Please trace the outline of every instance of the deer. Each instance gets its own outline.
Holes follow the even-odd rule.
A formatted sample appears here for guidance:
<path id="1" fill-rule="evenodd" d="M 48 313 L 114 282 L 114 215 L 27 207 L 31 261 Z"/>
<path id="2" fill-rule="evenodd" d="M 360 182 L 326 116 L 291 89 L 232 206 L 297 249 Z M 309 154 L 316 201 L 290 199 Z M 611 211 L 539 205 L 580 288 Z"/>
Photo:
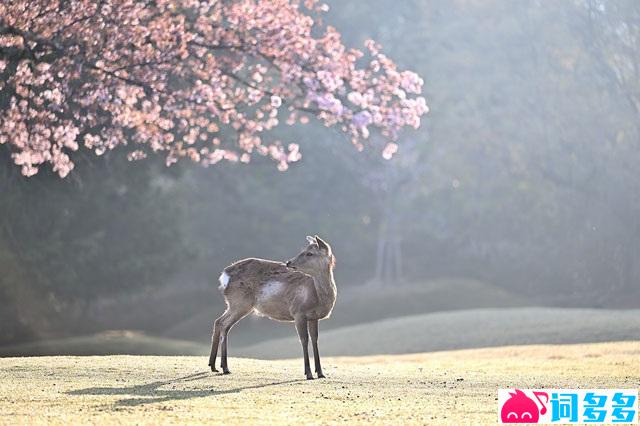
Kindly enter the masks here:
<path id="1" fill-rule="evenodd" d="M 228 353 L 228 333 L 233 326 L 252 312 L 276 321 L 293 322 L 302 346 L 304 362 L 304 372 L 307 380 L 315 379 L 311 372 L 308 348 L 309 336 L 311 337 L 316 375 L 319 379 L 325 377 L 322 371 L 318 346 L 318 322 L 329 317 L 335 304 L 337 293 L 333 272 L 335 265 L 335 259 L 330 245 L 316 235 L 306 237 L 308 244 L 299 254 L 284 263 L 257 258 L 248 258 L 233 263 L 225 268 L 219 278 L 219 288 L 225 298 L 226 310 L 214 322 L 209 363 L 212 372 L 218 372 L 215 366 L 218 351 L 220 347 L 220 366 L 223 374 L 230 374 L 227 357 Z"/>

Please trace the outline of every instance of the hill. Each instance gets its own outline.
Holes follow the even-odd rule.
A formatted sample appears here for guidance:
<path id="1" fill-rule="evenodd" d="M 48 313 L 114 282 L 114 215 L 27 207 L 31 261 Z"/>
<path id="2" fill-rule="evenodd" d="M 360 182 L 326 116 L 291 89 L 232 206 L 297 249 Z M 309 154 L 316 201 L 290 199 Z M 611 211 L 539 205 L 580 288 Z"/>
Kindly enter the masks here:
<path id="1" fill-rule="evenodd" d="M 352 326 L 333 328 L 326 327 L 334 322 L 333 317 L 321 323 L 320 346 L 322 355 L 355 355 L 395 354 L 510 345 L 580 343 L 638 339 L 640 327 L 640 310 L 616 310 L 541 308 L 511 308 L 507 309 L 482 309 L 440 312 L 387 319 Z M 131 331 L 111 331 L 93 335 L 35 342 L 10 346 L 0 347 L 0 356 L 51 355 L 98 355 L 121 354 L 144 355 L 207 355 L 210 347 L 208 335 L 198 342 L 151 336 Z M 263 320 L 265 327 L 269 326 L 288 337 L 273 339 L 250 345 L 243 345 L 238 341 L 235 327 L 230 336 L 230 355 L 270 359 L 299 357 L 301 350 L 292 324 Z"/>
<path id="2" fill-rule="evenodd" d="M 631 340 L 640 338 L 640 310 L 608 310 L 552 308 L 513 308 L 509 309 L 482 309 L 441 312 L 396 318 L 320 332 L 320 351 L 328 355 L 355 355 L 394 354 L 524 344 L 551 344 Z M 299 356 L 300 346 L 292 329 L 289 337 L 230 350 L 235 355 L 263 358 L 278 358 Z M 324 325 L 328 320 L 321 322 L 321 331 Z"/>
<path id="3" fill-rule="evenodd" d="M 7 357 L 11 356 L 48 355 L 104 355 L 119 354 L 138 355 L 204 355 L 209 349 L 210 345 L 172 339 L 150 336 L 138 332 L 125 330 L 116 330 L 85 336 L 46 340 L 0 347 L 0 356 Z"/>
<path id="4" fill-rule="evenodd" d="M 331 329 L 389 318 L 443 311 L 498 307 L 514 307 L 525 306 L 526 302 L 523 298 L 490 284 L 474 280 L 449 278 L 416 284 L 385 287 L 358 286 L 345 289 L 339 288 L 337 301 L 331 320 L 323 324 L 324 329 Z M 222 300 L 205 309 L 167 329 L 162 335 L 168 338 L 185 340 L 206 341 L 210 339 L 213 320 L 225 310 Z M 290 332 L 290 324 L 278 324 L 262 317 L 250 316 L 241 321 L 234 329 L 233 337 L 235 344 L 244 345 L 271 339 L 288 336 Z"/>

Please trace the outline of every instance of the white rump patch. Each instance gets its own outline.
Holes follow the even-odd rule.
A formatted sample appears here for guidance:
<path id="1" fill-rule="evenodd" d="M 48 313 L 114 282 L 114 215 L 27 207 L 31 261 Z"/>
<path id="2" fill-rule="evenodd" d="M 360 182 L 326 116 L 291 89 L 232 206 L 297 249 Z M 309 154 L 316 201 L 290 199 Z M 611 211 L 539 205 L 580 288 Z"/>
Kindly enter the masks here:
<path id="1" fill-rule="evenodd" d="M 229 282 L 230 276 L 224 271 L 223 271 L 219 278 L 220 284 L 219 289 L 222 290 L 226 289 L 227 286 Z"/>
<path id="2" fill-rule="evenodd" d="M 265 301 L 277 295 L 283 290 L 284 284 L 281 282 L 273 280 L 268 282 L 261 286 L 258 298 L 261 301 Z"/>

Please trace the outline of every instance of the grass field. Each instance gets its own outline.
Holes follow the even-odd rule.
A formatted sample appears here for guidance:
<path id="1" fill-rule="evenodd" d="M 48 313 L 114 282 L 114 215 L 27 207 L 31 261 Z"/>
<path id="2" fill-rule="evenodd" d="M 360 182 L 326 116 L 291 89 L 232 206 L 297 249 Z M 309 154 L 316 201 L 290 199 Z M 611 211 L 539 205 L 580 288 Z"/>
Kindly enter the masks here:
<path id="1" fill-rule="evenodd" d="M 498 388 L 516 387 L 533 388 L 553 387 L 636 388 L 640 382 L 640 341 L 632 342 L 570 345 L 505 347 L 407 355 L 324 358 L 325 380 L 303 381 L 301 359 L 270 361 L 231 358 L 230 364 L 233 374 L 227 377 L 207 371 L 205 357 L 174 357 L 128 356 L 6 358 L 0 360 L 0 424 L 164 424 L 188 422 L 218 424 L 435 424 L 495 424 L 497 419 L 496 397 Z"/>

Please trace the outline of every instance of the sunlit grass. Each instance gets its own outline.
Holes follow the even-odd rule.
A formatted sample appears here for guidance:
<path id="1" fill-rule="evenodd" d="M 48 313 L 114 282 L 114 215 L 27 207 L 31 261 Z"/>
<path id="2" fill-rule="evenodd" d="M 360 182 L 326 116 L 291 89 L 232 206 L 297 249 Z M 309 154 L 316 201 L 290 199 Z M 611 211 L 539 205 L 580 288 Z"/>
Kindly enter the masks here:
<path id="1" fill-rule="evenodd" d="M 91 423 L 151 424 L 166 423 L 259 424 L 332 424 L 341 423 L 414 424 L 437 423 L 462 424 L 495 424 L 497 417 L 496 397 L 498 388 L 512 387 L 537 388 L 545 387 L 576 388 L 636 387 L 640 380 L 640 341 L 581 345 L 508 347 L 408 355 L 329 358 L 324 359 L 325 380 L 303 381 L 301 360 L 260 361 L 249 359 L 230 359 L 231 376 L 223 376 L 208 372 L 206 357 L 173 357 L 127 356 L 10 358 L 0 359 L 0 424 L 68 424 Z"/>

